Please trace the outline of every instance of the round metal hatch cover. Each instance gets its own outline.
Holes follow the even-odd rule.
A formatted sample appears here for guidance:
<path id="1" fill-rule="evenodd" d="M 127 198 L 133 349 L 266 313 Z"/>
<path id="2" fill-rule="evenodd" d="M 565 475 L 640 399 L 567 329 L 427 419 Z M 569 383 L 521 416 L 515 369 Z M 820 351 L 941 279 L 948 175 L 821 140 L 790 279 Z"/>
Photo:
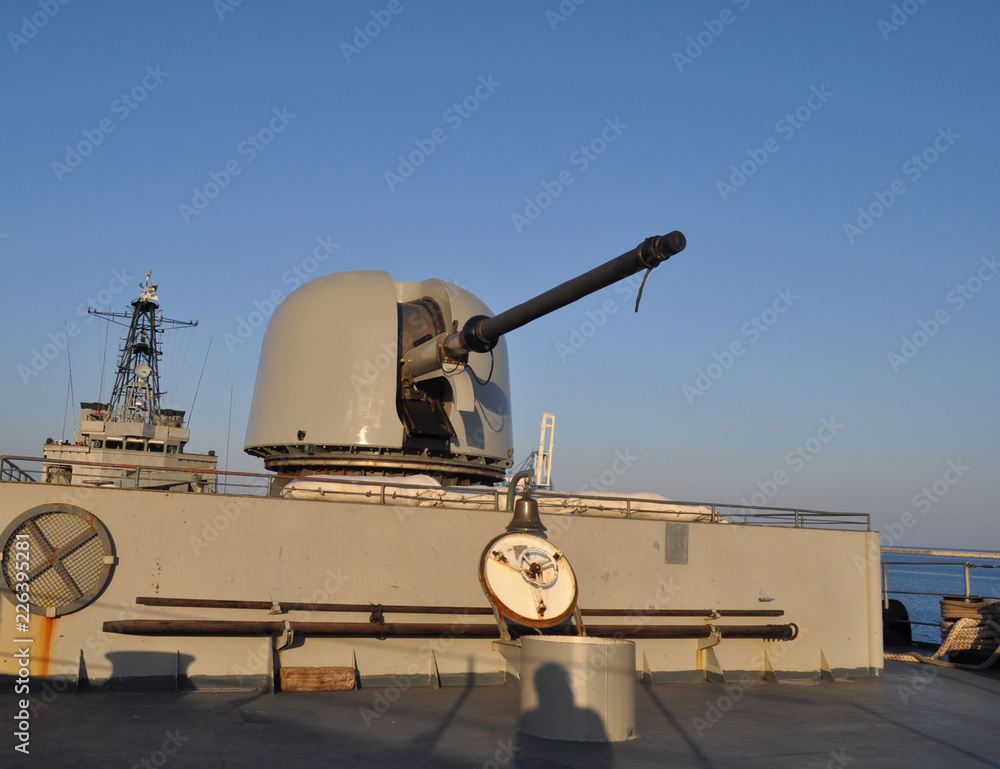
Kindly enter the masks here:
<path id="1" fill-rule="evenodd" d="M 577 582 L 573 570 L 564 554 L 546 539 L 530 533 L 512 532 L 497 537 L 487 545 L 481 557 L 479 573 L 481 584 L 488 598 L 505 617 L 530 627 L 541 628 L 554 626 L 566 620 L 575 610 L 577 599 Z"/>
<path id="2" fill-rule="evenodd" d="M 3 580 L 0 584 L 0 592 L 13 603 L 18 604 L 18 595 L 26 592 L 31 613 L 49 616 L 59 616 L 77 611 L 92 602 L 103 590 L 109 581 L 115 559 L 110 534 L 102 522 L 82 508 L 64 504 L 45 504 L 24 512 L 8 525 L 1 536 Z"/>

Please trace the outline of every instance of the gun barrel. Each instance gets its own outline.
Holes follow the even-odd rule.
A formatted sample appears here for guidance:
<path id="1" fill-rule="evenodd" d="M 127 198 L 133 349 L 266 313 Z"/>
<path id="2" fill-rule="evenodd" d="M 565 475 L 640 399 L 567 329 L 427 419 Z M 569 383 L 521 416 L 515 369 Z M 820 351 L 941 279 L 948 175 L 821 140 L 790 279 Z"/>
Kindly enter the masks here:
<path id="1" fill-rule="evenodd" d="M 554 311 L 617 282 L 644 269 L 650 270 L 686 248 L 686 238 L 680 231 L 674 231 L 666 235 L 649 237 L 635 248 L 585 273 L 493 317 L 477 316 L 469 318 L 461 329 L 451 334 L 444 334 L 413 349 L 404 358 L 404 373 L 414 377 L 424 375 L 440 368 L 443 360 L 461 360 L 470 352 L 489 352 L 503 335 Z"/>
<path id="2" fill-rule="evenodd" d="M 686 239 L 680 231 L 674 231 L 666 235 L 648 238 L 637 247 L 585 273 L 543 293 L 538 296 L 477 324 L 475 330 L 475 340 L 468 340 L 470 349 L 476 349 L 473 345 L 478 342 L 488 344 L 491 349 L 501 336 L 528 323 L 615 283 L 644 269 L 652 269 L 684 249 L 686 245 Z"/>

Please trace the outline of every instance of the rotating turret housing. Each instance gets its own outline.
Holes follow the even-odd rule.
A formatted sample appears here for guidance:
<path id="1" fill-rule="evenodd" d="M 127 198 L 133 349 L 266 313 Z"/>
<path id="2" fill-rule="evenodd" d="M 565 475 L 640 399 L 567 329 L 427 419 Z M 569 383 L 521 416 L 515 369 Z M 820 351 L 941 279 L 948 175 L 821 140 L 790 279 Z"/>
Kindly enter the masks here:
<path id="1" fill-rule="evenodd" d="M 476 297 L 458 286 L 435 279 L 418 282 L 394 282 L 385 271 L 364 271 L 321 276 L 296 290 L 280 304 L 271 319 L 263 343 L 245 445 L 246 452 L 264 458 L 267 469 L 290 474 L 361 474 L 384 475 L 430 474 L 446 485 L 501 481 L 512 454 L 511 409 L 507 355 L 502 335 L 644 269 L 648 272 L 686 247 L 685 237 L 678 231 L 646 240 L 630 251 L 496 316 Z"/>
<path id="2" fill-rule="evenodd" d="M 406 354 L 475 316 L 493 314 L 477 297 L 459 287 L 436 279 L 419 282 L 395 282 L 382 270 L 327 275 L 314 279 L 289 295 L 272 315 L 263 343 L 245 444 L 246 452 L 264 458 L 267 469 L 290 474 L 430 474 L 445 483 L 477 483 L 499 481 L 510 464 L 512 440 L 507 352 L 502 342 L 489 352 L 471 354 L 422 375 L 407 375 L 401 363 Z"/>

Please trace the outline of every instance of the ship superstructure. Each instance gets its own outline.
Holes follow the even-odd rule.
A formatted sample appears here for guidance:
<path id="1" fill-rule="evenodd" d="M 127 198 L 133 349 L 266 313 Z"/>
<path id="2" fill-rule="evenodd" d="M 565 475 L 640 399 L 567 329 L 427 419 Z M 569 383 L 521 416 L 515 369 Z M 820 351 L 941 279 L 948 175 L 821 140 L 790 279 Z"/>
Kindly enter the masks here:
<path id="1" fill-rule="evenodd" d="M 102 485 L 146 489 L 214 491 L 218 458 L 213 454 L 191 454 L 184 452 L 191 433 L 184 425 L 185 411 L 161 407 L 163 393 L 160 380 L 160 334 L 168 329 L 198 325 L 196 321 L 184 321 L 166 318 L 159 311 L 158 284 L 150 282 L 150 271 L 137 299 L 131 303 L 131 312 L 88 310 L 93 314 L 125 327 L 117 360 L 115 380 L 109 402 L 81 402 L 79 429 L 70 443 L 48 442 L 44 447 L 44 479 L 47 483 Z M 207 470 L 204 476 L 190 474 L 192 470 Z"/>

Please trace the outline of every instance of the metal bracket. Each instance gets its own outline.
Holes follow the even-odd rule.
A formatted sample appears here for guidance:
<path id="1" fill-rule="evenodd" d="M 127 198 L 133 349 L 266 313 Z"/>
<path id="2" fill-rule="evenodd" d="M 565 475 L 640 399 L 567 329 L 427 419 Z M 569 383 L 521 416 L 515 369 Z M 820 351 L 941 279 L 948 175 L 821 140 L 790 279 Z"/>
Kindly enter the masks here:
<path id="1" fill-rule="evenodd" d="M 275 643 L 275 651 L 281 651 L 289 647 L 294 640 L 294 633 L 289 620 L 285 620 L 282 633 L 277 639 Z"/>
<path id="2" fill-rule="evenodd" d="M 520 640 L 514 641 L 507 641 L 501 640 L 492 642 L 492 649 L 500 654 L 501 656 L 513 670 L 516 675 L 520 677 L 521 644 Z"/>
<path id="3" fill-rule="evenodd" d="M 509 629 L 504 616 L 499 611 L 495 603 L 492 607 L 495 619 L 498 625 L 500 637 L 502 642 L 511 642 L 511 637 Z"/>
<path id="4" fill-rule="evenodd" d="M 698 640 L 697 649 L 701 650 L 713 647 L 719 645 L 722 640 L 721 633 L 716 626 L 709 624 L 710 634 L 708 637 Z"/>
<path id="5" fill-rule="evenodd" d="M 382 604 L 370 604 L 371 609 L 371 613 L 369 618 L 369 622 L 379 624 L 381 627 L 381 632 L 378 640 L 386 640 L 384 612 Z"/>

